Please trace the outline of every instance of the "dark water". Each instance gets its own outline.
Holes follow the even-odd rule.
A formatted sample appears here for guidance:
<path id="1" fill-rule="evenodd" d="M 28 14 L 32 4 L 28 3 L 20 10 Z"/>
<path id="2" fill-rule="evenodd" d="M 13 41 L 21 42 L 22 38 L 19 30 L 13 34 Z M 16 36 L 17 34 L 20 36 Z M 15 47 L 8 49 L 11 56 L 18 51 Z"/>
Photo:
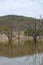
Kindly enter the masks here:
<path id="1" fill-rule="evenodd" d="M 31 56 L 26 56 L 14 58 L 10 58 L 4 57 L 0 57 L 0 65 L 43 65 L 43 54 L 39 54 Z"/>

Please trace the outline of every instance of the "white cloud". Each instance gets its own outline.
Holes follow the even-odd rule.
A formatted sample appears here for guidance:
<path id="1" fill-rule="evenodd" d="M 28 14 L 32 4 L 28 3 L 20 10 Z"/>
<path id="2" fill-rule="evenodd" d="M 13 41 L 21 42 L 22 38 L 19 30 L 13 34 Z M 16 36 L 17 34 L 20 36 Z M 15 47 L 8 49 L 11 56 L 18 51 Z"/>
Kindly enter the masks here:
<path id="1" fill-rule="evenodd" d="M 43 0 L 0 0 L 0 15 L 13 14 L 15 14 L 27 16 L 31 16 L 36 17 L 34 16 L 38 17 L 41 13 L 43 17 Z"/>

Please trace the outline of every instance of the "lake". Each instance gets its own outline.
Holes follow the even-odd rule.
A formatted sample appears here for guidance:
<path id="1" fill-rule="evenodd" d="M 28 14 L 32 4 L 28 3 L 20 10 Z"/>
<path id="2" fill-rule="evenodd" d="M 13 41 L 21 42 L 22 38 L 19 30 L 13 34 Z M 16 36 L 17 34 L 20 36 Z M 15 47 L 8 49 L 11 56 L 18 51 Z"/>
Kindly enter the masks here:
<path id="1" fill-rule="evenodd" d="M 37 54 L 35 55 L 36 54 L 29 56 L 18 57 L 14 58 L 2 57 L 0 55 L 0 65 L 43 65 L 43 54 Z"/>

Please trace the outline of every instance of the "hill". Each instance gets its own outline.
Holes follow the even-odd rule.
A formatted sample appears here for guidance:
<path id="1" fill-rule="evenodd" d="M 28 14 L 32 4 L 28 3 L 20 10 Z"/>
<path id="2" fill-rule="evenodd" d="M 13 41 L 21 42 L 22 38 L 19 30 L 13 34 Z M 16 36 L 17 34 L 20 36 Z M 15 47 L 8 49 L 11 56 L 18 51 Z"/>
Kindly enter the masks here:
<path id="1" fill-rule="evenodd" d="M 0 26 L 5 25 L 11 26 L 12 24 L 13 28 L 19 29 L 18 28 L 22 29 L 27 28 L 29 28 L 29 25 L 31 25 L 31 28 L 34 24 L 34 22 L 37 22 L 38 25 L 40 20 L 38 19 L 33 18 L 31 17 L 27 17 L 14 15 L 7 15 L 5 16 L 1 16 L 0 19 Z"/>

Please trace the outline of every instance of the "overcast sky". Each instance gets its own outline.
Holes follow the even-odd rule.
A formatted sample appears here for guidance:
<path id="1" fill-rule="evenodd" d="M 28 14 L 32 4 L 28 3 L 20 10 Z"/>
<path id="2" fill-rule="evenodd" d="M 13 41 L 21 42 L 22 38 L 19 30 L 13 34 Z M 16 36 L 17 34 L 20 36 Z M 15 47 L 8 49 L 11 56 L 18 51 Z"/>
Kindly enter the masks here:
<path id="1" fill-rule="evenodd" d="M 6 15 L 11 14 L 9 15 L 13 14 L 14 16 L 14 14 L 19 15 L 31 17 L 39 17 L 41 13 L 42 17 L 43 17 L 43 0 L 0 0 L 0 16 Z"/>

